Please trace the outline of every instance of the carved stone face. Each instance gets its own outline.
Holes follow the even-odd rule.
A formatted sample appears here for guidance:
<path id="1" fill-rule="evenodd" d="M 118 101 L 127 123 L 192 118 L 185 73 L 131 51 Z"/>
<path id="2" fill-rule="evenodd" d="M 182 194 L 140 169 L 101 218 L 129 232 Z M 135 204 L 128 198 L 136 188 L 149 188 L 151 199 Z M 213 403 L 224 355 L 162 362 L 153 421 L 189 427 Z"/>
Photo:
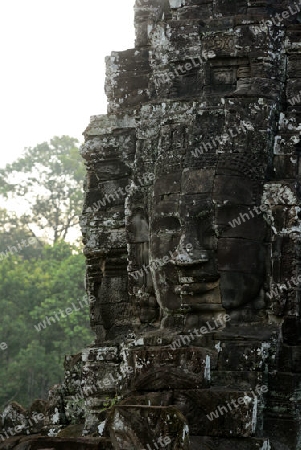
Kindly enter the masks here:
<path id="1" fill-rule="evenodd" d="M 264 279 L 265 250 L 263 243 L 265 232 L 265 222 L 259 209 L 257 214 L 253 209 L 258 203 L 259 182 L 251 179 L 237 171 L 235 176 L 224 173 L 221 164 L 213 168 L 194 169 L 189 168 L 155 179 L 152 212 L 150 223 L 150 255 L 151 261 L 169 256 L 169 261 L 152 272 L 157 300 L 164 312 L 187 313 L 191 315 L 201 315 L 204 319 L 221 312 L 223 308 L 228 311 L 247 308 L 251 310 L 264 308 L 261 289 Z M 241 224 L 232 228 L 229 222 L 245 213 L 249 215 L 241 218 Z"/>

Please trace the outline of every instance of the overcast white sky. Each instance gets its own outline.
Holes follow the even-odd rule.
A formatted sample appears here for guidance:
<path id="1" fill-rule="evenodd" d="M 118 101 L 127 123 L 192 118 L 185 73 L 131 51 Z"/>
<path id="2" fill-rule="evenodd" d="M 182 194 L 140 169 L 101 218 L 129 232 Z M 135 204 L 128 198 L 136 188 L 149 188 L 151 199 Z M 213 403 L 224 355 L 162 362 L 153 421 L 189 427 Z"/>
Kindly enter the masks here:
<path id="1" fill-rule="evenodd" d="M 82 140 L 82 133 L 88 124 L 90 116 L 95 114 L 106 113 L 106 98 L 104 92 L 105 69 L 104 58 L 113 50 L 123 50 L 134 47 L 134 16 L 133 9 L 135 0 L 3 0 L 0 3 L 0 117 L 1 137 L 0 168 L 19 157 L 24 148 L 49 140 L 55 135 L 69 135 Z"/>

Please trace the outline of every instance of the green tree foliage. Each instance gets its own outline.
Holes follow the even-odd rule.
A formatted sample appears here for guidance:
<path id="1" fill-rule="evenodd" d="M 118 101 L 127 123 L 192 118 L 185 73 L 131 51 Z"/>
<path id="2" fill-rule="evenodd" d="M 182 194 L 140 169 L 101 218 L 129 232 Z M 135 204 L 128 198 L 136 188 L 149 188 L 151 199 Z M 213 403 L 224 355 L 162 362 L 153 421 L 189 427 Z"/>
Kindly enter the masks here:
<path id="1" fill-rule="evenodd" d="M 21 254 L 10 255 L 0 263 L 0 343 L 5 342 L 9 347 L 5 350 L 0 350 L 0 408 L 7 402 L 13 399 L 28 407 L 35 398 L 47 398 L 48 391 L 51 386 L 62 381 L 64 356 L 68 354 L 76 353 L 92 342 L 93 336 L 89 328 L 89 307 L 82 301 L 85 295 L 84 284 L 85 262 L 80 250 L 62 241 L 57 241 L 53 246 L 47 245 L 40 249 L 40 253 L 27 259 L 23 258 Z M 52 323 L 39 331 L 34 327 L 55 313 L 60 320 Z M 73 310 L 72 314 L 62 317 L 59 311 L 65 311 L 68 307 Z M 80 309 L 79 300 L 84 307 Z"/>
<path id="2" fill-rule="evenodd" d="M 0 343 L 6 343 L 8 348 L 4 350 L 0 348 L 0 411 L 7 402 L 14 400 L 28 407 L 36 398 L 47 398 L 49 387 L 62 381 L 65 355 L 80 352 L 82 348 L 91 343 L 93 336 L 89 326 L 89 303 L 82 300 L 85 295 L 84 286 L 85 262 L 80 248 L 68 244 L 65 240 L 69 231 L 77 224 L 81 211 L 83 195 L 82 188 L 85 173 L 78 149 L 78 140 L 66 136 L 54 138 L 33 148 L 27 148 L 20 159 L 0 170 L 0 195 L 11 201 L 21 200 L 22 213 L 7 211 L 3 207 L 0 211 Z M 54 316 L 58 319 L 48 323 L 46 319 Z M 64 313 L 68 307 L 71 314 Z M 78 306 L 81 300 L 83 307 Z M 46 321 L 46 325 L 39 328 Z"/>
<path id="3" fill-rule="evenodd" d="M 5 209 L 0 209 L 0 260 L 4 259 L 2 254 L 13 253 L 19 253 L 24 260 L 39 255 L 44 244 L 44 242 L 40 241 L 29 228 L 26 221 L 23 216 L 19 217 L 14 213 L 10 213 Z M 30 241 L 31 238 L 36 238 L 35 242 Z"/>
<path id="4" fill-rule="evenodd" d="M 7 199 L 22 199 L 23 205 L 27 205 L 27 213 L 23 215 L 22 220 L 31 229 L 45 230 L 48 241 L 53 242 L 66 238 L 68 231 L 78 223 L 78 218 L 81 212 L 83 195 L 82 188 L 85 172 L 83 163 L 79 153 L 78 140 L 68 136 L 56 137 L 33 148 L 25 149 L 23 156 L 13 163 L 0 170 L 0 194 Z"/>

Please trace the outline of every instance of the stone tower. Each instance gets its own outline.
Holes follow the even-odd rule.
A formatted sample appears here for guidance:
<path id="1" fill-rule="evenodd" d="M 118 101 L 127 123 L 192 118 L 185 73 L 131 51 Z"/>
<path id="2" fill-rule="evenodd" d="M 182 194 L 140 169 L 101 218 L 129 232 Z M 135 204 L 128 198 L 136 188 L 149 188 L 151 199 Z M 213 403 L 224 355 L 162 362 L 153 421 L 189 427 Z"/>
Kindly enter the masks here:
<path id="1" fill-rule="evenodd" d="M 106 93 L 109 101 L 107 115 L 93 116 L 86 132 L 82 155 L 87 166 L 86 193 L 82 224 L 87 264 L 87 290 L 98 299 L 91 309 L 91 325 L 96 335 L 95 345 L 83 352 L 83 383 L 87 393 L 92 386 L 99 386 L 86 396 L 86 433 L 99 427 L 110 437 L 115 449 L 159 448 L 162 442 L 167 449 L 301 449 L 300 410 L 300 270 L 300 207 L 301 47 L 301 4 L 274 0 L 137 0 L 135 7 L 136 40 L 134 49 L 111 54 L 107 59 Z M 109 395 L 113 407 L 100 413 Z M 98 382 L 111 378 L 106 386 Z"/>

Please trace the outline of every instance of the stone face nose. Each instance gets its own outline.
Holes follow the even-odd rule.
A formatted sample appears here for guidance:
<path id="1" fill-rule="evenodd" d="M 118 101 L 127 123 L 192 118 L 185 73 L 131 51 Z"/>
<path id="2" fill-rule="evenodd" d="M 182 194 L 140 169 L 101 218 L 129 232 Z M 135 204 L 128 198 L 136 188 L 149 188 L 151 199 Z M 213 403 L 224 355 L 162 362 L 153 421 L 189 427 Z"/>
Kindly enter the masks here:
<path id="1" fill-rule="evenodd" d="M 208 263 L 212 257 L 210 256 L 214 247 L 212 236 L 214 232 L 213 225 L 213 218 L 211 205 L 207 202 L 202 208 L 198 207 L 196 211 L 189 211 L 189 205 L 187 202 L 183 207 L 183 216 L 181 222 L 181 233 L 179 242 L 173 254 L 172 263 L 181 266 L 188 266 Z"/>

